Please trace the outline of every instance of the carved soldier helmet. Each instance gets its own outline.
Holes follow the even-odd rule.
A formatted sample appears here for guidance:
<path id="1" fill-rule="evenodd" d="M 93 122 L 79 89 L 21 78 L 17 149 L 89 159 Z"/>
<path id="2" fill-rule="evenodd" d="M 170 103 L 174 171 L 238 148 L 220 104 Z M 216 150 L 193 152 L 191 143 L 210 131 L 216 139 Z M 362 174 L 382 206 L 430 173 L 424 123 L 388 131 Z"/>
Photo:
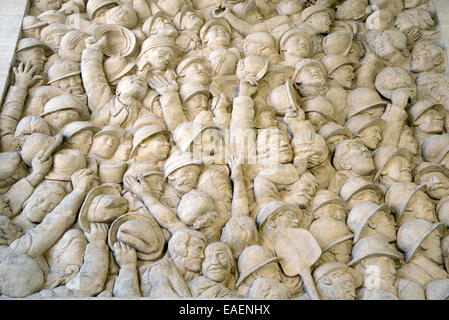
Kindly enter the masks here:
<path id="1" fill-rule="evenodd" d="M 311 36 L 306 32 L 302 30 L 298 29 L 290 29 L 289 31 L 285 32 L 282 36 L 280 40 L 280 50 L 285 50 L 285 46 L 289 39 L 293 37 L 298 36 L 307 41 L 308 41 L 309 47 L 312 48 L 312 43 Z"/>
<path id="2" fill-rule="evenodd" d="M 288 79 L 284 84 L 273 89 L 270 93 L 267 98 L 267 103 L 272 106 L 276 110 L 276 114 L 281 116 L 285 115 L 286 111 L 290 108 L 292 108 L 296 110 L 300 109 L 301 99 L 298 93 L 294 88 L 290 79 Z"/>
<path id="3" fill-rule="evenodd" d="M 412 198 L 417 192 L 426 188 L 426 184 L 419 185 L 419 186 L 413 183 L 409 182 L 400 182 L 392 185 L 387 191 L 385 197 L 385 203 L 389 205 L 393 209 L 397 215 L 397 219 L 399 222 L 399 217 L 401 216 L 405 209 L 407 205 Z"/>
<path id="4" fill-rule="evenodd" d="M 347 224 L 348 226 L 354 234 L 353 243 L 356 243 L 360 238 L 363 229 L 368 223 L 371 217 L 375 215 L 377 212 L 382 211 L 389 213 L 390 211 L 389 207 L 385 204 L 380 205 L 370 202 L 365 202 L 367 203 L 362 203 L 354 207 L 350 212 L 347 219 Z"/>
<path id="5" fill-rule="evenodd" d="M 296 84 L 296 79 L 299 73 L 305 68 L 309 66 L 313 66 L 318 68 L 323 74 L 327 75 L 327 73 L 326 69 L 321 61 L 316 60 L 308 58 L 307 59 L 303 59 L 296 64 L 295 66 L 295 70 L 291 78 Z"/>
<path id="6" fill-rule="evenodd" d="M 47 23 L 48 24 L 60 24 L 64 25 L 67 21 L 66 20 L 66 16 L 62 13 L 58 11 L 54 10 L 48 10 L 43 12 L 37 16 L 38 19 Z"/>
<path id="7" fill-rule="evenodd" d="M 101 129 L 93 125 L 86 121 L 75 121 L 68 124 L 62 129 L 62 133 L 65 139 L 68 139 L 77 134 L 84 131 L 89 130 L 93 132 L 95 135 Z"/>
<path id="8" fill-rule="evenodd" d="M 380 177 L 382 171 L 387 165 L 394 157 L 401 156 L 405 158 L 410 161 L 411 157 L 410 153 L 407 149 L 397 148 L 393 146 L 387 146 L 376 149 L 373 153 L 373 161 L 376 169 L 376 173 L 373 179 L 373 182 L 377 182 Z"/>
<path id="9" fill-rule="evenodd" d="M 144 41 L 142 45 L 140 55 L 139 53 L 138 60 L 142 56 L 147 52 L 152 49 L 160 47 L 168 47 L 174 49 L 174 43 L 173 39 L 165 36 L 159 35 L 152 35 Z"/>
<path id="10" fill-rule="evenodd" d="M 287 202 L 279 201 L 272 201 L 262 207 L 257 216 L 256 221 L 259 229 L 260 229 L 268 218 L 268 217 L 276 214 L 279 212 L 289 210 L 293 211 L 297 216 L 301 215 L 302 212 L 300 208 L 296 205 Z"/>
<path id="11" fill-rule="evenodd" d="M 369 127 L 378 125 L 382 128 L 384 126 L 385 122 L 383 119 L 377 118 L 374 119 L 370 117 L 363 115 L 357 115 L 350 118 L 346 121 L 345 126 L 347 128 L 351 131 L 353 135 L 357 135 L 358 134 L 363 130 Z"/>
<path id="12" fill-rule="evenodd" d="M 345 136 L 349 139 L 353 139 L 353 136 L 351 132 L 348 128 L 344 127 L 339 124 L 332 122 L 326 124 L 319 129 L 319 134 L 325 138 L 326 139 L 330 138 L 334 136 L 341 135 Z"/>
<path id="13" fill-rule="evenodd" d="M 328 205 L 335 204 L 340 206 L 346 210 L 346 204 L 344 200 L 336 194 L 333 192 L 325 189 L 322 189 L 318 190 L 314 197 L 312 201 L 312 208 L 311 212 L 313 213 L 319 209 L 324 207 Z"/>
<path id="14" fill-rule="evenodd" d="M 332 104 L 329 100 L 324 97 L 320 96 L 319 96 L 312 98 L 305 101 L 302 106 L 303 109 L 306 114 L 309 112 L 316 112 L 322 115 L 330 121 L 335 122 L 336 122 L 334 118 L 335 114 L 334 106 Z"/>
<path id="15" fill-rule="evenodd" d="M 38 47 L 43 49 L 46 56 L 51 56 L 49 55 L 53 54 L 53 50 L 47 45 L 41 41 L 37 39 L 33 38 L 24 38 L 18 41 L 16 52 L 21 52 L 21 51 Z"/>
<path id="16" fill-rule="evenodd" d="M 378 91 L 386 98 L 390 99 L 394 90 L 401 88 L 410 88 L 415 89 L 416 87 L 411 77 L 405 69 L 398 67 L 387 67 L 377 74 L 375 81 L 375 86 Z"/>
<path id="17" fill-rule="evenodd" d="M 15 139 L 22 148 L 24 142 L 25 142 L 27 137 L 34 133 L 39 133 L 47 135 L 51 135 L 51 131 L 47 122 L 43 119 L 39 117 L 35 116 L 26 116 L 21 119 L 17 125 L 14 135 Z"/>
<path id="18" fill-rule="evenodd" d="M 250 275 L 261 268 L 270 263 L 275 262 L 277 263 L 278 259 L 272 251 L 265 247 L 260 245 L 253 245 L 244 249 L 239 257 L 237 265 L 238 271 L 240 275 L 236 283 L 236 287 L 239 287 L 242 282 Z"/>
<path id="19" fill-rule="evenodd" d="M 228 22 L 224 19 L 223 18 L 220 18 L 216 19 L 212 19 L 206 22 L 203 26 L 200 31 L 200 38 L 203 43 L 205 41 L 205 37 L 208 31 L 212 26 L 216 25 L 220 25 L 224 27 L 227 32 L 231 35 L 232 33 L 232 29 Z"/>
<path id="20" fill-rule="evenodd" d="M 145 22 L 142 27 L 142 31 L 144 32 L 147 37 L 151 36 L 151 30 L 154 23 L 157 18 L 162 18 L 167 20 L 171 22 L 171 18 L 165 12 L 161 11 L 158 12 L 148 18 Z"/>
<path id="21" fill-rule="evenodd" d="M 414 182 L 418 184 L 420 183 L 420 180 L 423 175 L 427 173 L 434 172 L 439 172 L 443 174 L 447 177 L 449 178 L 449 169 L 438 164 L 430 162 L 423 162 L 418 165 L 418 166 L 414 168 L 413 172 Z"/>
<path id="22" fill-rule="evenodd" d="M 189 12 L 193 12 L 204 21 L 204 20 L 203 16 L 196 11 L 190 6 L 188 5 L 186 5 L 174 16 L 173 21 L 174 26 L 180 31 L 182 31 L 183 30 L 181 25 L 182 21 L 182 19 L 188 11 Z"/>
<path id="23" fill-rule="evenodd" d="M 405 261 L 408 262 L 424 240 L 435 230 L 441 232 L 444 230 L 444 226 L 442 223 L 438 223 L 434 224 L 425 220 L 421 219 L 417 219 L 406 222 L 399 229 L 397 235 L 397 244 L 398 248 L 404 252 L 405 256 Z"/>
<path id="24" fill-rule="evenodd" d="M 342 270 L 351 275 L 353 279 L 354 287 L 357 288 L 361 286 L 363 282 L 363 278 L 360 273 L 359 273 L 353 269 L 344 264 L 339 262 L 334 261 L 332 262 L 328 262 L 320 264 L 313 272 L 313 277 L 315 281 L 316 282 L 317 282 L 323 277 L 333 271 L 338 270 Z"/>
<path id="25" fill-rule="evenodd" d="M 336 245 L 340 243 L 353 238 L 354 236 L 344 222 L 338 220 L 332 219 L 318 219 L 311 224 L 309 230 L 317 241 L 321 248 L 323 253 L 329 250 Z"/>
<path id="26" fill-rule="evenodd" d="M 301 18 L 302 22 L 304 22 L 310 17 L 315 14 L 320 12 L 324 12 L 328 13 L 330 18 L 333 19 L 335 15 L 335 12 L 332 10 L 326 7 L 319 5 L 313 5 L 303 10 L 301 14 Z"/>
<path id="27" fill-rule="evenodd" d="M 164 174 L 164 178 L 167 178 L 172 172 L 185 166 L 192 165 L 196 165 L 201 166 L 201 161 L 197 159 L 194 159 L 193 154 L 190 152 L 176 152 L 171 154 L 164 164 L 163 170 Z"/>
<path id="28" fill-rule="evenodd" d="M 352 266 L 358 263 L 365 258 L 383 256 L 387 257 L 393 260 L 398 263 L 402 258 L 402 254 L 387 242 L 383 240 L 373 237 L 369 237 L 361 240 L 354 245 L 352 252 L 352 260 L 346 265 Z"/>
<path id="29" fill-rule="evenodd" d="M 52 35 L 56 33 L 63 33 L 65 34 L 69 32 L 70 30 L 65 24 L 61 24 L 53 23 L 54 24 L 50 24 L 42 29 L 41 34 L 41 39 L 46 39 L 47 37 Z"/>
<path id="30" fill-rule="evenodd" d="M 80 64 L 75 62 L 69 61 L 58 61 L 51 66 L 48 71 L 48 84 L 50 84 L 56 81 L 60 80 L 76 75 L 80 75 L 81 73 Z"/>
<path id="31" fill-rule="evenodd" d="M 122 197 L 118 184 L 103 184 L 90 190 L 86 197 L 80 210 L 78 222 L 79 225 L 84 232 L 89 233 L 91 229 L 90 226 L 91 223 L 110 223 L 128 211 L 128 201 Z"/>
<path id="32" fill-rule="evenodd" d="M 435 280 L 429 283 L 426 287 L 426 294 L 427 300 L 447 300 L 449 297 L 449 279 L 438 279 L 440 280 Z"/>
<path id="33" fill-rule="evenodd" d="M 138 18 L 136 10 L 132 6 L 128 5 L 119 5 L 121 6 L 116 6 L 112 8 L 106 12 L 106 24 L 115 24 L 119 25 L 128 29 L 132 29 L 136 27 L 138 23 Z M 122 13 L 125 11 L 126 12 L 126 16 Z"/>
<path id="34" fill-rule="evenodd" d="M 427 100 L 422 100 L 414 104 L 407 110 L 413 125 L 417 121 L 420 116 L 426 112 L 431 109 L 434 109 L 441 113 L 441 114 L 445 114 L 445 110 L 443 105 L 437 103 L 430 99 L 425 99 Z"/>
<path id="35" fill-rule="evenodd" d="M 339 55 L 347 56 L 352 46 L 353 34 L 348 32 L 333 32 L 323 38 L 322 46 L 323 44 L 323 50 L 326 55 L 338 54 Z"/>
<path id="36" fill-rule="evenodd" d="M 47 26 L 49 24 L 46 22 L 41 20 L 34 16 L 28 15 L 30 16 L 26 16 L 23 18 L 22 29 L 24 31 L 36 28 Z"/>
<path id="37" fill-rule="evenodd" d="M 184 76 L 185 76 L 185 69 L 190 65 L 194 63 L 206 64 L 207 63 L 207 59 L 206 61 L 203 57 L 192 56 L 194 57 L 188 57 L 184 59 L 177 65 L 176 70 L 176 74 L 181 77 Z"/>
<path id="38" fill-rule="evenodd" d="M 349 60 L 346 56 L 342 55 L 327 55 L 322 59 L 322 63 L 323 63 L 326 69 L 328 74 L 330 75 L 341 66 L 348 65 L 352 66 L 355 64 Z"/>
<path id="39" fill-rule="evenodd" d="M 85 48 L 84 41 L 89 35 L 87 33 L 77 30 L 72 30 L 64 35 L 61 40 L 61 44 L 58 51 L 58 55 L 64 60 L 76 62 L 81 62 L 81 52 L 75 51 L 75 50 L 80 42 L 83 48 Z"/>
<path id="40" fill-rule="evenodd" d="M 86 11 L 90 19 L 94 18 L 97 11 L 102 8 L 109 5 L 114 4 L 117 6 L 121 5 L 118 1 L 114 0 L 88 0 L 86 7 Z"/>
<path id="41" fill-rule="evenodd" d="M 168 137 L 170 133 L 167 129 L 158 125 L 147 125 L 138 129 L 135 133 L 133 139 L 133 147 L 130 154 L 130 158 L 134 156 L 137 149 L 143 141 L 144 141 L 154 135 L 159 133 L 163 133 L 164 134 Z"/>
<path id="42" fill-rule="evenodd" d="M 127 58 L 119 56 L 114 56 L 107 59 L 103 64 L 103 68 L 108 82 L 110 83 L 115 81 L 119 79 L 133 69 L 136 65 L 136 63 L 128 60 Z"/>
<path id="43" fill-rule="evenodd" d="M 377 193 L 382 196 L 384 195 L 384 191 L 380 186 L 365 179 L 360 177 L 352 178 L 347 180 L 342 186 L 339 191 L 339 195 L 346 201 L 350 200 L 353 195 L 361 191 L 368 189 L 372 189 Z"/>
<path id="44" fill-rule="evenodd" d="M 45 104 L 44 108 L 43 113 L 38 116 L 44 117 L 54 112 L 66 110 L 73 110 L 77 112 L 80 116 L 80 120 L 87 120 L 91 117 L 88 109 L 86 105 L 77 98 L 73 96 L 69 95 L 61 95 L 63 96 L 58 96 L 51 99 Z"/>
<path id="45" fill-rule="evenodd" d="M 387 102 L 381 99 L 378 93 L 374 90 L 370 88 L 357 88 L 349 93 L 347 99 L 349 110 L 348 114 L 346 118 L 347 119 L 359 114 L 364 111 L 378 106 L 386 106 Z"/>
<path id="46" fill-rule="evenodd" d="M 206 95 L 210 98 L 211 94 L 209 87 L 206 86 L 198 83 L 190 82 L 189 83 L 185 83 L 180 86 L 179 93 L 182 102 L 184 103 L 187 101 L 196 94 L 197 94 L 201 93 Z"/>
<path id="47" fill-rule="evenodd" d="M 54 136 L 38 133 L 33 133 L 27 137 L 20 152 L 23 162 L 29 166 L 31 166 L 32 161 L 37 155 L 40 151 L 49 149 L 56 141 L 58 139 Z"/>
<path id="48" fill-rule="evenodd" d="M 444 157 L 449 151 L 449 134 L 444 134 L 440 135 L 436 135 L 429 138 L 423 143 L 422 148 L 422 155 L 424 160 L 429 162 L 440 163 Z"/>
<path id="49" fill-rule="evenodd" d="M 193 121 L 191 122 L 185 122 L 178 125 L 172 133 L 172 138 L 178 148 L 182 151 L 188 151 L 191 144 L 197 136 L 207 129 L 212 128 L 217 128 L 213 123 L 205 124 Z"/>
<path id="50" fill-rule="evenodd" d="M 240 18 L 244 20 L 246 20 L 248 15 L 257 10 L 257 6 L 254 0 L 244 2 L 240 2 L 234 5 L 232 9 L 233 13 Z"/>
<path id="51" fill-rule="evenodd" d="M 116 125 L 108 125 L 104 127 L 99 131 L 97 132 L 93 138 L 94 139 L 99 137 L 103 135 L 109 135 L 117 137 L 120 141 L 124 139 L 125 135 L 125 130 L 122 128 Z"/>

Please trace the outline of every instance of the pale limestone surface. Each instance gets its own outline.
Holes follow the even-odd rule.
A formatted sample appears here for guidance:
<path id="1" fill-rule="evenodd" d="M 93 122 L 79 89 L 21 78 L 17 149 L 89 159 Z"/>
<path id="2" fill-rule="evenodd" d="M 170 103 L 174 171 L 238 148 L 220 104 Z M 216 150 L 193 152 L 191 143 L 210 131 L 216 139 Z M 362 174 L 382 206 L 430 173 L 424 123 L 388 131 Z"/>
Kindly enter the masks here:
<path id="1" fill-rule="evenodd" d="M 265 1 L 177 0 L 167 1 L 35 0 L 6 2 L 0 21 L 9 25 L 1 29 L 0 78 L 2 105 L 0 120 L 0 298 L 54 299 L 228 298 L 323 300 L 372 300 L 447 299 L 449 295 L 449 136 L 447 56 L 449 9 L 444 0 L 372 0 L 308 1 L 287 0 Z"/>

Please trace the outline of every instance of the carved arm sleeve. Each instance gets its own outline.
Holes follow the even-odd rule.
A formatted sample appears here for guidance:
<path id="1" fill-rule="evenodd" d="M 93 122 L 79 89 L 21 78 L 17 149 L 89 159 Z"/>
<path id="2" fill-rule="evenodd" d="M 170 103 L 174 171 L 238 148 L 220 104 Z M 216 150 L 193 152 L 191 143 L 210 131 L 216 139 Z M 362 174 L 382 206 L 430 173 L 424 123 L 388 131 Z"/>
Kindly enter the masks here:
<path id="1" fill-rule="evenodd" d="M 180 124 L 187 121 L 187 120 L 183 111 L 182 106 L 179 95 L 176 91 L 168 91 L 160 96 L 160 102 L 163 114 L 163 117 L 168 129 L 172 131 Z"/>
<path id="2" fill-rule="evenodd" d="M 141 295 L 139 285 L 137 270 L 135 266 L 127 265 L 121 267 L 118 276 L 116 277 L 113 292 L 114 297 L 140 297 Z"/>

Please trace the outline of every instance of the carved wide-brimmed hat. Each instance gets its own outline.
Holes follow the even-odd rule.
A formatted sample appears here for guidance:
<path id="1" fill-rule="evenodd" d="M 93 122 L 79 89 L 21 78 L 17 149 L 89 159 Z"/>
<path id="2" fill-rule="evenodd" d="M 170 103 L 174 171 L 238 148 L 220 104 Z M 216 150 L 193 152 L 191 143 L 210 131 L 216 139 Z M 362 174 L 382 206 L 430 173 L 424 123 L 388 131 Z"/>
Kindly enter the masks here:
<path id="1" fill-rule="evenodd" d="M 27 137 L 24 143 L 20 152 L 23 162 L 29 166 L 31 166 L 33 158 L 35 158 L 39 152 L 43 150 L 44 152 L 50 148 L 50 147 L 56 143 L 58 137 L 39 133 L 33 133 Z"/>
<path id="2" fill-rule="evenodd" d="M 430 99 L 425 99 L 427 100 L 422 100 L 414 104 L 407 110 L 411 120 L 414 122 L 419 118 L 422 114 L 431 109 L 436 109 L 436 110 L 444 115 L 445 110 L 443 105 L 435 102 Z"/>
<path id="3" fill-rule="evenodd" d="M 151 36 L 151 29 L 154 23 L 157 18 L 163 18 L 171 22 L 171 19 L 169 15 L 162 11 L 160 11 L 156 13 L 148 18 L 145 22 L 142 27 L 142 31 L 144 32 L 147 37 Z"/>
<path id="4" fill-rule="evenodd" d="M 391 98 L 393 91 L 400 88 L 414 88 L 415 84 L 413 80 L 406 70 L 402 68 L 398 67 L 387 67 L 378 73 L 375 79 L 375 88 L 379 91 L 381 95 L 387 98 Z"/>
<path id="5" fill-rule="evenodd" d="M 376 173 L 373 179 L 374 183 L 378 181 L 380 177 L 382 171 L 389 162 L 391 160 L 395 157 L 401 156 L 408 160 L 412 159 L 411 158 L 411 153 L 407 149 L 399 148 L 399 149 L 393 146 L 387 146 L 376 149 L 373 153 L 373 161 L 376 169 Z"/>
<path id="6" fill-rule="evenodd" d="M 419 183 L 421 177 L 425 174 L 433 172 L 439 172 L 443 174 L 447 177 L 449 178 L 449 169 L 438 164 L 430 162 L 423 162 L 418 165 L 418 166 L 414 168 L 413 172 L 414 181 L 415 183 Z"/>
<path id="7" fill-rule="evenodd" d="M 109 45 L 105 46 L 104 50 L 104 54 L 108 56 L 120 56 L 124 57 L 128 56 L 132 54 L 136 48 L 137 39 L 134 33 L 128 29 L 118 25 L 103 24 L 96 27 L 93 33 L 93 37 L 98 40 L 102 38 L 105 34 L 107 38 L 109 43 L 114 45 Z"/>
<path id="8" fill-rule="evenodd" d="M 49 24 L 48 23 L 40 20 L 34 16 L 26 16 L 23 18 L 22 29 L 24 31 L 45 26 Z"/>
<path id="9" fill-rule="evenodd" d="M 180 86 L 179 93 L 182 102 L 184 103 L 196 94 L 200 94 L 199 93 L 207 95 L 210 98 L 211 94 L 209 87 L 206 86 L 198 83 L 190 82 L 189 83 L 185 83 Z"/>
<path id="10" fill-rule="evenodd" d="M 349 93 L 347 98 L 349 110 L 348 114 L 346 118 L 347 119 L 359 114 L 362 112 L 378 106 L 386 106 L 387 102 L 381 99 L 380 95 L 373 89 L 369 88 L 357 88 Z"/>
<path id="11" fill-rule="evenodd" d="M 342 55 L 327 55 L 322 59 L 322 63 L 323 63 L 329 75 L 331 74 L 340 67 L 344 65 L 347 65 L 354 66 L 354 63 L 349 60 L 346 56 Z"/>
<path id="12" fill-rule="evenodd" d="M 39 115 L 40 117 L 44 117 L 54 112 L 66 110 L 73 110 L 77 112 L 80 116 L 81 120 L 87 120 L 90 118 L 90 114 L 88 108 L 82 101 L 75 97 L 71 95 L 63 95 L 52 98 L 44 105 L 44 112 Z"/>
<path id="13" fill-rule="evenodd" d="M 129 61 L 124 57 L 119 56 L 115 56 L 107 59 L 103 64 L 103 68 L 108 82 L 112 82 L 120 78 L 126 74 L 130 71 L 136 66 L 136 62 Z"/>
<path id="14" fill-rule="evenodd" d="M 188 57 L 184 59 L 178 64 L 176 68 L 176 72 L 178 76 L 182 76 L 183 73 L 186 68 L 190 65 L 194 63 L 198 63 L 203 64 L 207 63 L 207 59 L 206 61 L 203 57 L 197 56 L 191 56 L 193 57 Z"/>
<path id="15" fill-rule="evenodd" d="M 307 100 L 303 103 L 302 108 L 303 109 L 305 113 L 312 112 L 316 112 L 320 114 L 329 120 L 329 121 L 336 122 L 335 117 L 334 119 L 335 113 L 334 107 L 332 104 L 329 100 L 324 97 L 320 96 L 318 96 Z"/>
<path id="16" fill-rule="evenodd" d="M 141 51 L 137 59 L 139 59 L 147 52 L 152 49 L 160 47 L 167 47 L 172 48 L 174 51 L 175 49 L 174 39 L 165 36 L 159 35 L 153 35 L 146 39 L 143 43 L 141 49 Z"/>
<path id="17" fill-rule="evenodd" d="M 449 134 L 443 134 L 439 135 L 435 135 L 429 138 L 423 143 L 422 148 L 422 155 L 424 160 L 429 162 L 440 163 L 441 161 L 449 151 Z"/>
<path id="18" fill-rule="evenodd" d="M 449 279 L 438 279 L 440 280 L 435 280 L 429 283 L 426 287 L 426 296 L 427 300 L 447 300 L 449 297 Z"/>
<path id="19" fill-rule="evenodd" d="M 288 202 L 280 201 L 272 201 L 263 206 L 259 212 L 256 219 L 257 224 L 259 228 L 260 229 L 269 216 L 276 214 L 281 211 L 291 210 L 292 211 L 297 215 L 301 215 L 301 209 L 296 205 Z"/>
<path id="20" fill-rule="evenodd" d="M 164 175 L 164 179 L 168 177 L 168 175 L 176 170 L 185 166 L 192 165 L 196 165 L 201 166 L 201 161 L 198 159 L 194 159 L 193 154 L 190 152 L 176 152 L 171 154 L 164 164 L 163 169 Z"/>
<path id="21" fill-rule="evenodd" d="M 43 49 L 46 56 L 49 56 L 53 54 L 53 50 L 47 45 L 41 41 L 37 39 L 33 38 L 24 38 L 20 40 L 19 40 L 16 51 L 17 53 L 21 51 L 38 47 Z"/>
<path id="22" fill-rule="evenodd" d="M 338 220 L 325 218 L 323 219 L 319 219 L 312 223 L 309 230 L 317 241 L 321 248 L 323 253 L 329 250 L 336 245 L 345 241 L 352 239 L 354 236 L 350 230 L 344 222 Z"/>
<path id="23" fill-rule="evenodd" d="M 133 139 L 133 147 L 130 154 L 130 158 L 134 156 L 137 149 L 142 142 L 148 138 L 156 134 L 160 133 L 165 134 L 168 138 L 170 135 L 170 131 L 163 127 L 155 125 L 149 125 L 139 128 L 135 133 Z"/>
<path id="24" fill-rule="evenodd" d="M 121 241 L 130 245 L 121 235 L 125 235 L 138 238 L 139 242 L 152 246 L 151 250 L 147 252 L 143 252 L 136 249 L 137 259 L 148 261 L 154 260 L 162 256 L 164 252 L 165 240 L 162 230 L 156 221 L 148 214 L 128 213 L 117 218 L 112 224 L 109 229 L 108 238 L 108 243 L 111 250 L 114 250 L 114 245 L 117 241 Z M 159 243 L 149 243 L 145 240 L 142 239 L 138 236 L 144 236 L 149 233 L 155 233 Z"/>
<path id="25" fill-rule="evenodd" d="M 290 79 L 288 79 L 284 84 L 273 89 L 270 93 L 267 98 L 267 103 L 275 108 L 277 115 L 283 116 L 289 108 L 293 107 L 297 111 L 300 107 L 301 103 L 301 99 L 298 93 L 294 88 Z"/>
<path id="26" fill-rule="evenodd" d="M 118 5 L 116 6 L 120 5 L 119 1 L 113 0 L 88 0 L 86 7 L 86 11 L 91 21 L 93 17 L 94 17 L 96 12 L 100 9 L 106 6 L 113 4 Z"/>
<path id="27" fill-rule="evenodd" d="M 397 247 L 405 253 L 405 261 L 408 262 L 424 240 L 435 230 L 438 230 L 439 232 L 443 232 L 445 228 L 442 223 L 432 223 L 422 219 L 417 219 L 406 222 L 399 229 L 397 235 Z"/>
<path id="28" fill-rule="evenodd" d="M 118 184 L 122 183 L 125 172 L 127 168 L 127 162 L 123 161 L 105 160 L 99 164 L 98 173 L 99 178 L 101 183 L 107 183 Z"/>
<path id="29" fill-rule="evenodd" d="M 61 60 L 61 61 L 56 62 L 49 68 L 47 73 L 48 75 L 48 84 L 50 84 L 56 81 L 60 80 L 76 75 L 80 75 L 81 73 L 81 69 L 80 64 L 76 62 L 68 61 Z"/>
<path id="30" fill-rule="evenodd" d="M 385 195 L 385 203 L 389 205 L 393 209 L 397 215 L 397 222 L 399 219 L 406 207 L 409 202 L 416 193 L 421 190 L 425 191 L 426 187 L 426 184 L 417 185 L 411 182 L 400 182 L 392 185 L 387 191 Z"/>
<path id="31" fill-rule="evenodd" d="M 393 260 L 398 263 L 403 259 L 402 254 L 387 242 L 383 240 L 372 237 L 362 239 L 355 244 L 352 251 L 352 259 L 348 262 L 347 266 L 352 266 L 358 263 L 363 259 L 371 257 L 377 257 L 384 256 L 389 258 Z"/>
<path id="32" fill-rule="evenodd" d="M 361 177 L 353 178 L 347 180 L 342 186 L 339 191 L 339 195 L 346 201 L 350 200 L 353 195 L 359 192 L 367 189 L 371 189 L 380 195 L 383 196 L 385 192 L 380 186 L 365 179 Z"/>
<path id="33" fill-rule="evenodd" d="M 243 250 L 238 259 L 238 271 L 240 275 L 236 283 L 236 287 L 239 287 L 242 282 L 250 275 L 261 268 L 270 263 L 275 262 L 279 260 L 272 251 L 267 248 L 263 246 L 257 245 L 254 245 L 247 247 Z"/>
<path id="34" fill-rule="evenodd" d="M 279 46 L 281 50 L 285 50 L 284 47 L 288 40 L 293 37 L 295 36 L 299 36 L 307 40 L 309 44 L 309 47 L 312 47 L 312 42 L 311 37 L 309 34 L 302 30 L 298 29 L 293 29 L 284 33 L 281 38 L 279 44 Z"/>
<path id="35" fill-rule="evenodd" d="M 380 126 L 382 129 L 385 123 L 384 119 L 378 118 L 374 119 L 365 115 L 357 115 L 350 118 L 346 121 L 345 126 L 347 128 L 351 131 L 353 135 L 357 135 L 359 133 L 363 130 L 372 126 Z"/>
<path id="36" fill-rule="evenodd" d="M 306 21 L 308 18 L 314 14 L 321 12 L 325 12 L 329 14 L 330 18 L 333 19 L 335 15 L 335 12 L 332 10 L 326 7 L 319 5 L 313 5 L 305 9 L 301 12 L 301 18 L 302 22 Z"/>
<path id="37" fill-rule="evenodd" d="M 71 175 L 75 172 L 80 169 L 84 169 L 88 167 L 88 163 L 86 157 L 77 150 L 73 149 L 64 149 L 56 152 L 53 156 L 53 166 L 51 170 L 45 178 L 51 180 L 67 181 L 71 181 Z"/>
<path id="38" fill-rule="evenodd" d="M 344 127 L 339 124 L 332 122 L 326 124 L 319 129 L 319 134 L 323 136 L 326 139 L 330 138 L 334 136 L 341 135 L 348 137 L 348 139 L 353 139 L 353 136 L 351 132 L 348 128 Z"/>
<path id="39" fill-rule="evenodd" d="M 203 42 L 208 31 L 212 26 L 216 25 L 220 25 L 224 27 L 229 34 L 232 34 L 232 29 L 228 22 L 224 19 L 223 18 L 220 18 L 216 19 L 212 19 L 206 22 L 203 26 L 200 31 L 200 38 Z"/>
<path id="40" fill-rule="evenodd" d="M 361 233 L 363 229 L 368 223 L 370 218 L 376 214 L 377 212 L 382 211 L 387 212 L 389 215 L 390 211 L 388 205 L 384 204 L 379 205 L 371 202 L 365 202 L 367 203 L 362 203 L 354 207 L 350 212 L 347 219 L 347 225 L 354 233 L 353 243 L 356 243 L 360 238 Z"/>
<path id="41" fill-rule="evenodd" d="M 322 189 L 318 190 L 314 197 L 312 201 L 312 208 L 311 212 L 313 213 L 321 208 L 322 208 L 328 205 L 335 204 L 340 206 L 346 210 L 346 204 L 344 200 L 335 193 L 331 191 L 325 189 Z"/>
<path id="42" fill-rule="evenodd" d="M 352 276 L 355 289 L 361 286 L 363 282 L 363 278 L 361 274 L 355 270 L 342 263 L 334 261 L 331 262 L 326 262 L 321 264 L 316 268 L 314 269 L 313 273 L 313 277 L 315 281 L 316 282 L 329 273 L 336 270 L 342 270 L 348 273 Z"/>
<path id="43" fill-rule="evenodd" d="M 47 122 L 43 119 L 39 117 L 35 116 L 26 116 L 21 119 L 18 123 L 14 135 L 15 138 L 18 142 L 21 147 L 25 141 L 27 137 L 34 133 L 40 133 L 48 135 L 51 135 L 51 131 L 49 126 Z"/>
<path id="44" fill-rule="evenodd" d="M 84 40 L 89 36 L 87 33 L 77 30 L 72 30 L 64 35 L 61 40 L 61 44 L 58 51 L 58 55 L 64 60 L 76 62 L 81 62 L 81 52 L 76 52 L 77 46 L 80 43 L 82 43 L 84 49 Z"/>
<path id="45" fill-rule="evenodd" d="M 113 221 L 121 215 L 127 212 L 128 204 L 127 200 L 121 197 L 121 192 L 117 184 L 103 184 L 90 190 L 83 203 L 79 213 L 78 223 L 82 230 L 87 233 L 90 233 L 90 223 L 109 223 Z"/>
<path id="46" fill-rule="evenodd" d="M 177 147 L 182 151 L 189 151 L 189 147 L 196 137 L 200 134 L 207 129 L 212 128 L 218 128 L 212 123 L 202 123 L 193 121 L 191 122 L 186 122 L 182 123 L 175 128 L 172 133 L 172 139 L 176 144 Z"/>

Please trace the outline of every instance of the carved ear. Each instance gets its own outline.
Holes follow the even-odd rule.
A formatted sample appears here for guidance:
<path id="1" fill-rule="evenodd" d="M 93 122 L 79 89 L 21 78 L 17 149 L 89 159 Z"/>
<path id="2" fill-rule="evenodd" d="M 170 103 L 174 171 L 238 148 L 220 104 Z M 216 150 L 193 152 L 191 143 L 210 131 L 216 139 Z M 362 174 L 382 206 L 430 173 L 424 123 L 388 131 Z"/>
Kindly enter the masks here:
<path id="1" fill-rule="evenodd" d="M 443 54 L 440 54 L 436 55 L 433 59 L 433 64 L 434 66 L 438 66 L 442 64 L 443 62 L 444 64 L 444 58 Z"/>
<path id="2" fill-rule="evenodd" d="M 339 163 L 340 167 L 344 170 L 348 170 L 352 169 L 352 166 L 350 161 L 346 160 L 340 160 Z"/>
<path id="3" fill-rule="evenodd" d="M 276 228 L 277 224 L 276 226 L 276 220 L 275 222 L 276 218 L 273 216 L 269 216 L 271 217 L 268 217 L 267 221 L 267 225 L 268 223 L 270 227 L 275 228 Z"/>

